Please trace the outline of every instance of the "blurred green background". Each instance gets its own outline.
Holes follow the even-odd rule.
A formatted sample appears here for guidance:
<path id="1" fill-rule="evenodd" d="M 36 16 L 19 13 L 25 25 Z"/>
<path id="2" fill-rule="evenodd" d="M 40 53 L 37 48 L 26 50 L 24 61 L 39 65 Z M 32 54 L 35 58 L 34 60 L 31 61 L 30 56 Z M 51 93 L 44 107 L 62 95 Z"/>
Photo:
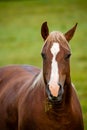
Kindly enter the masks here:
<path id="1" fill-rule="evenodd" d="M 64 32 L 68 31 L 77 21 L 78 23 L 78 27 L 74 36 L 70 43 L 72 52 L 71 63 L 71 74 L 72 80 L 76 87 L 77 91 L 81 104 L 82 107 L 84 120 L 85 130 L 87 130 L 87 42 L 87 1 L 85 0 L 31 0 L 27 1 L 19 0 L 20 1 L 14 0 L 5 0 L 0 1 L 0 66 L 4 66 L 10 64 L 31 64 L 40 67 L 42 66 L 42 60 L 40 55 L 41 49 L 43 45 L 43 40 L 41 37 L 40 31 L 41 25 L 45 20 L 46 22 L 47 20 L 50 31 L 54 30 L 58 30 Z"/>

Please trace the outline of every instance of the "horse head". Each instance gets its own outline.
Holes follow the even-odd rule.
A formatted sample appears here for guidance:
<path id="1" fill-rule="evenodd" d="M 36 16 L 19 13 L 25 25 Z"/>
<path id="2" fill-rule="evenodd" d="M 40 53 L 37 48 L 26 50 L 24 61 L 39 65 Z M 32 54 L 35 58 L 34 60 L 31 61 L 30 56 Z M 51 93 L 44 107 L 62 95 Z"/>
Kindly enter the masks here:
<path id="1" fill-rule="evenodd" d="M 44 22 L 42 25 L 41 30 L 41 34 L 44 40 L 44 43 L 41 54 L 42 55 L 43 63 L 43 76 L 46 87 L 46 91 L 49 99 L 51 101 L 61 101 L 63 96 L 64 90 L 65 85 L 71 83 L 70 76 L 70 60 L 71 52 L 69 44 L 69 42 L 72 38 L 76 29 L 77 24 L 67 32 L 64 34 L 60 32 L 56 31 L 49 33 L 49 28 L 48 30 L 47 22 Z"/>

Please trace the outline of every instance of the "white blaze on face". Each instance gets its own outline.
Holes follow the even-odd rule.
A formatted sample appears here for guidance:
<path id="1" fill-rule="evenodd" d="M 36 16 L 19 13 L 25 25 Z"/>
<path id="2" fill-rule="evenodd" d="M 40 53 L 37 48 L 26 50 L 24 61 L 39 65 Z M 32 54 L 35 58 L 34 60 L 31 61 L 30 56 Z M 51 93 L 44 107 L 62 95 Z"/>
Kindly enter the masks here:
<path id="1" fill-rule="evenodd" d="M 50 91 L 53 96 L 57 97 L 58 95 L 59 88 L 60 88 L 58 84 L 59 78 L 58 65 L 57 60 L 56 62 L 56 57 L 58 54 L 60 50 L 59 44 L 55 42 L 55 44 L 54 42 L 50 50 L 53 56 L 52 59 L 51 70 L 51 74 L 49 83 L 49 87 Z"/>

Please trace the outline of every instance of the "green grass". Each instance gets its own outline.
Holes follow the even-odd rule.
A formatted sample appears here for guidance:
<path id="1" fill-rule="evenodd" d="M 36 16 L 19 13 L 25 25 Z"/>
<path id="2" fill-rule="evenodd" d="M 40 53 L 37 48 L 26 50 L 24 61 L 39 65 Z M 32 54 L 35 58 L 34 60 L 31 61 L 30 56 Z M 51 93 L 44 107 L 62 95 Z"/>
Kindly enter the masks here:
<path id="1" fill-rule="evenodd" d="M 48 21 L 48 26 L 49 24 L 50 31 L 55 30 L 59 30 L 63 32 L 65 32 L 69 29 L 77 22 L 78 22 L 78 27 L 74 37 L 70 43 L 71 45 L 72 54 L 71 63 L 71 74 L 72 80 L 76 87 L 82 107 L 84 120 L 85 130 L 87 130 L 87 42 L 87 14 L 86 16 L 87 10 L 87 1 L 83 0 L 33 0 L 25 1 L 21 0 L 17 1 L 18 0 L 10 1 L 7 0 L 0 2 L 0 66 L 2 66 L 10 64 L 30 64 L 41 67 L 42 63 L 40 53 L 43 43 L 40 32 L 41 25 L 44 21 Z"/>

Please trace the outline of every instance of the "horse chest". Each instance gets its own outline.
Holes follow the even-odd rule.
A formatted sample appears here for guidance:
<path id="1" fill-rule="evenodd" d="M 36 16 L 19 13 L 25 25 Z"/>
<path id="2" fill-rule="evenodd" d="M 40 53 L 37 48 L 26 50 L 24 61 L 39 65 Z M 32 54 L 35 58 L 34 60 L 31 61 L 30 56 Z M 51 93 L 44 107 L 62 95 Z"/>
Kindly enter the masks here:
<path id="1" fill-rule="evenodd" d="M 43 129 L 48 130 L 67 130 L 67 128 L 69 128 L 71 123 L 70 116 L 71 115 L 62 111 L 64 110 L 60 110 L 57 112 L 53 110 L 52 109 L 50 105 L 49 109 L 45 110 L 47 109 L 42 107 L 43 105 L 40 107 L 38 107 L 39 104 L 38 103 L 37 107 L 34 111 L 33 108 L 31 114 L 29 121 L 30 122 L 30 126 L 31 128 L 29 129 L 35 130 L 33 129 L 38 130 L 45 130 Z"/>
<path id="2" fill-rule="evenodd" d="M 50 113 L 45 113 L 47 114 L 42 115 L 39 113 L 36 118 L 33 118 L 33 122 L 30 123 L 32 124 L 34 122 L 33 126 L 34 125 L 35 126 L 35 130 L 45 130 L 43 129 L 48 130 L 67 130 L 68 127 L 69 129 L 71 122 L 68 118 L 69 117 L 65 117 L 59 116 L 58 118 L 58 115 L 50 115 Z"/>

